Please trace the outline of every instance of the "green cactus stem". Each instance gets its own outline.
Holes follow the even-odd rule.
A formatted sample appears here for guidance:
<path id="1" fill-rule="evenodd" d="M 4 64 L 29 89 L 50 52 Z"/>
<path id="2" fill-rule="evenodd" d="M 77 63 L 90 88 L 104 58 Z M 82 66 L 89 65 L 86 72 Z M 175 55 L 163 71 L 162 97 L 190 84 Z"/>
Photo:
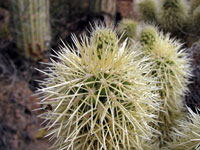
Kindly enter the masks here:
<path id="1" fill-rule="evenodd" d="M 50 32 L 49 11 L 49 0 L 41 0 L 37 1 L 33 0 L 16 0 L 18 1 L 9 0 L 10 11 L 11 15 L 11 19 L 13 35 L 14 40 L 19 48 L 24 51 L 26 57 L 31 58 L 35 60 L 42 58 L 43 56 L 44 51 L 48 49 L 50 44 L 50 38 L 51 40 Z"/>

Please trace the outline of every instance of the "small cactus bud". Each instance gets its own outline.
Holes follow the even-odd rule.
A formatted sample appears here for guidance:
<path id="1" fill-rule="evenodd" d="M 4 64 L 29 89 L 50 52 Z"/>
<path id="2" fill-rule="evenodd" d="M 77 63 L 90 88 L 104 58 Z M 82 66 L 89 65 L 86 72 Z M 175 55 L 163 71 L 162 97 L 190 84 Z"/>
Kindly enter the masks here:
<path id="1" fill-rule="evenodd" d="M 114 49 L 115 44 L 116 45 L 115 43 L 117 42 L 117 36 L 115 32 L 115 31 L 110 28 L 109 28 L 102 26 L 100 27 L 96 27 L 92 33 L 92 35 L 91 39 L 90 39 L 92 43 L 97 43 L 97 50 L 99 58 L 101 58 L 102 53 L 106 50 L 111 51 L 115 50 Z"/>

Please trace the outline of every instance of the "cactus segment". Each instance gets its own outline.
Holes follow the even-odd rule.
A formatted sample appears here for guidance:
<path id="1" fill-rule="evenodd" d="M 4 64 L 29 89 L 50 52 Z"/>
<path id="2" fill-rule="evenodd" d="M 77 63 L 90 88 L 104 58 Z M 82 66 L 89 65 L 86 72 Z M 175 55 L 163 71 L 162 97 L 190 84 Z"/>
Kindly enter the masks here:
<path id="1" fill-rule="evenodd" d="M 141 33 L 141 44 L 143 45 L 143 49 L 145 49 L 146 55 L 150 55 L 150 61 L 152 64 L 152 71 L 148 74 L 151 76 L 157 77 L 158 84 L 156 85 L 160 88 L 159 92 L 158 92 L 162 101 L 161 108 L 159 113 L 158 126 L 154 127 L 161 132 L 161 135 L 157 135 L 159 140 L 154 140 L 157 141 L 159 146 L 161 147 L 167 143 L 167 142 L 171 141 L 173 137 L 170 137 L 170 130 L 177 127 L 176 120 L 183 119 L 185 114 L 184 113 L 184 95 L 188 90 L 187 85 L 191 76 L 190 61 L 188 55 L 185 51 L 185 49 L 182 49 L 182 44 L 176 40 L 170 38 L 169 34 L 164 35 L 163 33 L 158 31 L 155 27 L 148 27 L 143 29 Z M 148 36 L 153 34 L 157 38 L 152 38 L 153 36 Z M 147 34 L 149 30 L 152 31 L 151 34 Z"/>
<path id="2" fill-rule="evenodd" d="M 163 29 L 167 31 L 173 32 L 178 31 L 183 28 L 188 18 L 188 11 L 186 2 L 183 0 L 163 0 L 159 15 L 159 21 Z"/>
<path id="3" fill-rule="evenodd" d="M 140 14 L 138 15 L 140 15 L 140 19 L 146 22 L 157 22 L 157 15 L 156 17 L 157 12 L 157 8 L 156 4 L 157 5 L 155 0 L 144 0 L 138 3 L 138 10 Z"/>

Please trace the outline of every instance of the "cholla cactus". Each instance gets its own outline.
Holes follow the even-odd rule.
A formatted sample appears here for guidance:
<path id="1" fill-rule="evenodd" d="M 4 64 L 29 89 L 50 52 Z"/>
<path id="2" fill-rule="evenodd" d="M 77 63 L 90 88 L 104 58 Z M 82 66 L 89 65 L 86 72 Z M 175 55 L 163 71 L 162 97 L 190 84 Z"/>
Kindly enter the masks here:
<path id="1" fill-rule="evenodd" d="M 190 13 L 194 14 L 193 13 L 194 11 L 199 5 L 200 7 L 200 0 L 191 0 L 190 3 Z"/>
<path id="2" fill-rule="evenodd" d="M 200 150 L 200 114 L 195 114 L 192 110 L 188 108 L 189 113 L 187 117 L 187 120 L 184 120 L 178 121 L 179 125 L 179 128 L 177 129 L 173 129 L 175 130 L 171 132 L 173 138 L 173 142 L 171 142 L 169 143 L 169 147 L 173 150 Z"/>
<path id="3" fill-rule="evenodd" d="M 176 126 L 176 120 L 180 118 L 184 117 L 183 108 L 183 97 L 187 89 L 188 78 L 190 77 L 189 61 L 186 54 L 182 48 L 181 50 L 182 44 L 178 43 L 175 39 L 170 39 L 169 35 L 165 35 L 162 33 L 154 33 L 158 30 L 152 28 L 153 34 L 145 33 L 145 30 L 149 31 L 148 28 L 143 31 L 143 35 L 150 35 L 148 41 L 152 41 L 154 43 L 146 42 L 145 45 L 145 49 L 147 46 L 150 50 L 146 51 L 147 55 L 151 56 L 152 67 L 153 67 L 151 72 L 149 75 L 158 77 L 158 82 L 157 86 L 160 87 L 159 93 L 162 100 L 162 108 L 159 113 L 159 122 L 160 122 L 158 127 L 156 127 L 163 135 L 159 136 L 160 140 L 158 141 L 161 145 L 170 140 L 169 132 L 171 128 Z"/>
<path id="4" fill-rule="evenodd" d="M 126 46 L 126 41 L 119 46 L 118 40 L 112 44 L 104 42 L 108 40 L 103 38 L 107 35 L 101 34 L 102 30 L 109 36 L 115 34 L 107 28 L 103 29 L 99 30 L 97 29 L 92 36 L 98 35 L 98 38 L 94 37 L 90 39 L 85 36 L 82 37 L 80 43 L 74 36 L 73 39 L 76 48 L 71 48 L 65 45 L 57 54 L 58 62 L 52 60 L 46 71 L 42 71 L 48 76 L 41 84 L 42 88 L 38 90 L 46 95 L 40 103 L 44 105 L 51 105 L 52 109 L 40 115 L 40 117 L 45 119 L 48 123 L 46 128 L 50 129 L 49 133 L 51 139 L 55 139 L 55 144 L 51 147 L 55 147 L 58 150 L 70 149 L 77 150 L 85 149 L 92 150 L 98 150 L 102 149 L 107 150 L 113 149 L 117 150 L 126 149 L 141 150 L 145 147 L 148 147 L 147 143 L 152 137 L 152 128 L 148 125 L 156 120 L 155 110 L 159 109 L 159 104 L 157 99 L 157 95 L 153 93 L 156 89 L 153 79 L 145 76 L 151 67 L 143 62 L 147 60 L 147 57 L 140 60 L 133 59 L 139 55 L 136 51 L 130 51 Z M 106 44 L 101 48 L 100 59 L 99 57 L 99 43 Z M 134 49 L 134 45 L 130 48 Z"/>
<path id="5" fill-rule="evenodd" d="M 174 32 L 179 30 L 182 29 L 188 18 L 188 12 L 187 5 L 185 1 L 186 0 L 163 0 L 159 15 L 159 21 L 164 30 L 167 31 Z"/>
<path id="6" fill-rule="evenodd" d="M 146 22 L 157 22 L 157 15 L 156 17 L 157 12 L 157 8 L 156 4 L 157 5 L 155 0 L 142 0 L 142 1 L 138 3 L 138 7 L 139 15 L 140 19 Z"/>
<path id="7" fill-rule="evenodd" d="M 194 32 L 199 34 L 200 32 L 200 4 L 194 11 L 192 15 L 192 27 L 191 27 L 193 31 Z"/>
<path id="8" fill-rule="evenodd" d="M 119 23 L 118 30 L 119 34 L 122 35 L 122 41 L 123 41 L 128 38 L 136 39 L 137 35 L 137 32 L 138 22 L 132 19 L 124 19 Z"/>
<path id="9" fill-rule="evenodd" d="M 149 25 L 149 26 L 144 27 L 141 32 L 140 37 L 140 42 L 144 49 L 147 50 L 151 50 L 155 48 L 154 46 L 157 39 L 156 38 L 158 37 L 156 28 L 152 26 Z"/>

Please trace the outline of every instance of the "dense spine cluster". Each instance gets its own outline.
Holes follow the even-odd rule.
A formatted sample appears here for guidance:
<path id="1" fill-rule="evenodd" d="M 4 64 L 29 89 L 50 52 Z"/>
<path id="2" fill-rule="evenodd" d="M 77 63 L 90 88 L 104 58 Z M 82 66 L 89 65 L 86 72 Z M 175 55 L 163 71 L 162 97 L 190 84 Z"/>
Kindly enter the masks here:
<path id="1" fill-rule="evenodd" d="M 150 65 L 143 63 L 148 59 L 145 57 L 139 60 L 133 58 L 140 56 L 137 50 L 131 52 L 126 46 L 126 42 L 121 44 L 111 38 L 113 42 L 107 44 L 107 36 L 116 34 L 107 28 L 102 28 L 94 31 L 91 38 L 83 36 L 80 43 L 74 36 L 73 38 L 76 48 L 72 48 L 64 46 L 61 51 L 57 53 L 58 62 L 52 60 L 47 69 L 44 73 L 48 76 L 46 80 L 41 83 L 42 88 L 38 90 L 45 95 L 40 104 L 51 105 L 52 109 L 40 115 L 48 122 L 49 135 L 55 140 L 54 146 L 57 150 L 70 149 L 78 150 L 83 149 L 95 150 L 102 149 L 114 149 L 118 150 L 125 149 L 130 149 L 141 150 L 149 146 L 146 142 L 152 140 L 154 129 L 149 125 L 157 119 L 156 112 L 159 108 L 158 96 L 153 92 L 157 90 L 153 78 L 146 76 L 150 69 Z M 101 53 L 99 53 L 99 45 L 105 45 L 101 47 Z M 139 48 L 132 46 L 131 49 Z"/>
<path id="2" fill-rule="evenodd" d="M 157 35 L 158 37 L 156 29 L 152 26 L 147 26 L 143 28 L 140 35 L 140 42 L 144 49 L 147 50 L 153 50 L 155 47 L 154 46 L 157 39 Z"/>
<path id="3" fill-rule="evenodd" d="M 92 30 L 95 30 L 90 34 L 92 34 L 90 40 L 91 43 L 95 45 L 95 44 L 97 45 L 97 49 L 98 57 L 101 58 L 101 54 L 102 55 L 104 51 L 113 51 L 117 45 L 118 41 L 117 36 L 115 32 L 112 28 L 106 28 L 102 26 L 104 25 L 98 26 L 96 24 L 96 28 Z"/>
<path id="4" fill-rule="evenodd" d="M 200 115 L 198 112 L 197 114 L 193 112 L 189 107 L 188 109 L 188 114 L 186 119 L 184 120 L 179 120 L 178 123 L 178 128 L 176 128 L 171 132 L 173 139 L 173 141 L 168 144 L 171 149 L 174 150 L 184 150 L 182 149 L 190 150 L 194 150 L 192 149 L 199 150 L 200 148 Z M 199 111 L 198 109 L 197 111 Z"/>

